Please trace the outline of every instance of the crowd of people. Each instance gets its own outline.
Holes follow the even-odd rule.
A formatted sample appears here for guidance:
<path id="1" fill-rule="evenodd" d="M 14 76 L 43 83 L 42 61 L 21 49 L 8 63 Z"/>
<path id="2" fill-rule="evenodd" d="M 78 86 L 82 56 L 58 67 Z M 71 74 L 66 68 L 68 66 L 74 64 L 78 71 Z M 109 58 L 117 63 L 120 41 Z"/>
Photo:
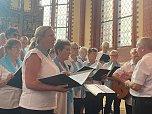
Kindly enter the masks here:
<path id="1" fill-rule="evenodd" d="M 152 107 L 152 69 L 151 65 L 152 57 L 152 38 L 148 37 L 141 38 L 137 43 L 137 47 L 130 50 L 130 60 L 123 64 L 120 64 L 119 59 L 119 52 L 116 50 L 112 50 L 110 51 L 108 42 L 103 42 L 101 46 L 101 50 L 99 51 L 95 48 L 88 48 L 83 46 L 79 46 L 76 42 L 72 42 L 65 40 L 60 39 L 56 40 L 53 28 L 50 26 L 39 26 L 35 31 L 34 37 L 30 40 L 27 36 L 20 36 L 18 30 L 15 28 L 11 28 L 4 33 L 0 33 L 0 100 L 1 98 L 0 107 L 0 114 L 68 114 L 99 114 L 102 109 L 103 114 L 120 114 L 120 106 L 121 100 L 118 96 L 118 93 L 114 96 L 110 94 L 105 96 L 106 100 L 105 106 L 103 106 L 103 101 L 104 95 L 100 94 L 96 96 L 91 93 L 83 86 L 76 87 L 72 88 L 67 88 L 68 85 L 57 85 L 59 86 L 48 85 L 41 82 L 37 79 L 56 75 L 62 73 L 68 74 L 75 73 L 80 69 L 85 66 L 90 66 L 96 64 L 96 70 L 102 69 L 106 69 L 111 70 L 115 66 L 119 67 L 113 74 L 111 78 L 105 78 L 101 81 L 93 80 L 95 72 L 91 72 L 85 84 L 94 84 L 105 85 L 112 89 L 114 81 L 118 81 L 124 86 L 130 90 L 125 98 L 126 114 L 151 114 L 152 112 L 151 105 Z M 22 89 L 21 89 L 7 85 L 8 82 L 13 78 L 15 73 L 22 66 Z M 107 54 L 110 58 L 108 62 L 101 59 L 102 54 Z"/>

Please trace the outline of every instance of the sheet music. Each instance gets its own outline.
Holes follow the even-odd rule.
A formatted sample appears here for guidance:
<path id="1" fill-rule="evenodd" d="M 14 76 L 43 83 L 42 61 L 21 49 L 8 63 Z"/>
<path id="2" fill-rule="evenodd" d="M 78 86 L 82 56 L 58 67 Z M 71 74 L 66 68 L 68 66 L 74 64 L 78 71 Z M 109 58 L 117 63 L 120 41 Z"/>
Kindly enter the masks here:
<path id="1" fill-rule="evenodd" d="M 96 69 L 98 65 L 99 62 L 95 62 L 95 63 L 89 66 L 90 67 L 94 69 Z"/>
<path id="2" fill-rule="evenodd" d="M 101 85 L 97 84 L 95 85 L 106 93 L 116 93 L 114 91 L 105 85 Z"/>
<path id="3" fill-rule="evenodd" d="M 114 94 L 115 92 L 106 86 L 105 85 L 93 84 L 86 84 L 84 85 L 86 89 L 87 89 L 93 94 L 96 96 L 97 95 L 100 93 L 106 94 L 110 93 L 109 94 L 111 93 Z"/>
<path id="4" fill-rule="evenodd" d="M 96 96 L 100 93 L 106 93 L 95 85 L 97 84 L 87 84 L 85 85 L 84 85 L 86 89 L 87 89 L 93 94 Z"/>
<path id="5" fill-rule="evenodd" d="M 93 70 L 85 70 L 87 71 L 82 71 L 79 73 L 75 74 L 75 73 L 70 75 L 69 77 L 77 82 L 81 85 L 83 84 L 88 77 L 89 75 L 92 71 Z"/>

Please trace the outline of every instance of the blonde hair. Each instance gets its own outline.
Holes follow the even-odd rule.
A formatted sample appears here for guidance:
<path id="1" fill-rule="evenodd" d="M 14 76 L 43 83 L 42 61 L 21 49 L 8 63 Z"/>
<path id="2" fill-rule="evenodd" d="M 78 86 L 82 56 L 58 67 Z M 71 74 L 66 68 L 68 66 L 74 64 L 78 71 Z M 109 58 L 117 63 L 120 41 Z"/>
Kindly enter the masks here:
<path id="1" fill-rule="evenodd" d="M 117 55 L 118 57 L 118 51 L 116 50 L 111 50 L 109 55 L 111 56 L 112 55 Z"/>
<path id="2" fill-rule="evenodd" d="M 53 31 L 52 27 L 50 26 L 38 26 L 40 27 L 36 28 L 34 36 L 37 44 L 38 43 L 39 43 L 40 40 L 44 37 L 47 30 L 51 29 Z"/>
<path id="3" fill-rule="evenodd" d="M 79 51 L 80 53 L 84 51 L 88 52 L 87 51 L 88 49 L 87 48 L 83 46 L 84 47 L 80 47 Z"/>
<path id="4" fill-rule="evenodd" d="M 80 47 L 79 46 L 76 42 L 71 42 L 70 45 L 71 43 L 71 47 L 76 46 Z"/>
<path id="5" fill-rule="evenodd" d="M 109 48 L 109 42 L 105 41 L 106 42 L 102 42 L 101 48 L 105 47 L 103 48 Z"/>
<path id="6" fill-rule="evenodd" d="M 30 41 L 29 47 L 28 47 L 27 51 L 31 50 L 31 49 L 35 48 L 36 44 L 36 40 L 34 36 Z"/>
<path id="7" fill-rule="evenodd" d="M 30 41 L 31 41 L 29 47 L 28 46 L 28 51 L 34 48 L 35 48 L 35 47 L 39 42 L 45 35 L 46 31 L 50 29 L 53 31 L 52 27 L 50 26 L 38 26 L 40 27 L 36 28 L 34 36 Z"/>

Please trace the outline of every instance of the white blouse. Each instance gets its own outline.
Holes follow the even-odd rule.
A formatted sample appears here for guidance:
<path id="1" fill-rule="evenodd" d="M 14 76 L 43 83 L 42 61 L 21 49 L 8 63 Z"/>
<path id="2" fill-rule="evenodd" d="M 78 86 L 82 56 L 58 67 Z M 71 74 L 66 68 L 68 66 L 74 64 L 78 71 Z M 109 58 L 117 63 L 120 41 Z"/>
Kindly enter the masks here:
<path id="1" fill-rule="evenodd" d="M 41 71 L 40 69 L 38 78 L 46 77 L 55 75 L 59 73 L 59 70 L 55 64 L 50 57 L 50 59 L 49 59 L 37 49 L 32 49 L 34 50 L 29 51 L 26 56 L 24 61 L 23 62 L 22 74 L 23 86 L 23 91 L 21 96 L 20 103 L 19 105 L 24 108 L 34 110 L 51 110 L 56 108 L 57 106 L 57 92 L 53 91 L 38 91 L 26 88 L 25 79 L 25 62 L 29 56 L 33 53 L 36 53 L 39 57 L 41 60 Z"/>
<path id="2" fill-rule="evenodd" d="M 7 77 L 9 73 L 10 75 L 10 72 L 5 69 L 5 68 L 0 65 L 0 79 L 2 80 L 2 84 L 0 81 L 1 88 L 0 86 L 0 100 L 1 98 L 0 104 L 0 108 L 5 109 L 11 109 L 19 107 L 19 103 L 21 92 L 21 90 L 17 88 L 6 85 L 7 81 Z"/>
<path id="3" fill-rule="evenodd" d="M 138 97 L 152 97 L 152 64 L 151 66 L 152 60 L 152 53 L 147 53 L 149 54 L 144 55 L 142 58 L 137 64 L 134 70 L 131 80 L 131 82 L 136 83 L 142 85 L 143 85 L 141 89 L 137 91 L 136 91 L 132 89 L 130 89 L 131 96 L 132 95 Z"/>

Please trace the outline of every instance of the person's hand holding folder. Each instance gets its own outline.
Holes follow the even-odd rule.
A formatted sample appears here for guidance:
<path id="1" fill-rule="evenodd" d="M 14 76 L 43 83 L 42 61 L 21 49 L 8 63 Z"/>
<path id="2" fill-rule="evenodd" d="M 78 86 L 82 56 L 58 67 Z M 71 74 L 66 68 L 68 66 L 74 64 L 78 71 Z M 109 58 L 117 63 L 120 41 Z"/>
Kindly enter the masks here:
<path id="1" fill-rule="evenodd" d="M 7 81 L 11 80 L 14 76 L 11 72 L 9 75 L 8 73 L 7 80 Z"/>
<path id="2" fill-rule="evenodd" d="M 57 75 L 51 76 L 44 78 L 39 78 L 39 81 L 43 83 L 49 85 L 56 86 L 65 85 L 63 86 L 67 85 L 68 86 L 64 88 L 71 88 L 79 86 L 82 86 L 84 82 L 85 82 L 89 75 L 92 71 L 93 70 L 87 70 L 85 71 L 78 72 L 76 73 L 70 74 L 70 76 L 66 76 L 68 75 L 61 73 L 63 74 L 59 74 Z"/>
<path id="3" fill-rule="evenodd" d="M 1 78 L 0 79 L 0 87 L 2 87 L 6 85 L 9 81 L 10 80 L 12 79 L 14 75 L 11 73 L 7 74 L 7 76 L 5 79 Z"/>
<path id="4" fill-rule="evenodd" d="M 70 89 L 68 89 L 68 85 L 58 85 L 60 86 L 56 86 L 56 91 L 61 92 L 66 92 Z"/>

